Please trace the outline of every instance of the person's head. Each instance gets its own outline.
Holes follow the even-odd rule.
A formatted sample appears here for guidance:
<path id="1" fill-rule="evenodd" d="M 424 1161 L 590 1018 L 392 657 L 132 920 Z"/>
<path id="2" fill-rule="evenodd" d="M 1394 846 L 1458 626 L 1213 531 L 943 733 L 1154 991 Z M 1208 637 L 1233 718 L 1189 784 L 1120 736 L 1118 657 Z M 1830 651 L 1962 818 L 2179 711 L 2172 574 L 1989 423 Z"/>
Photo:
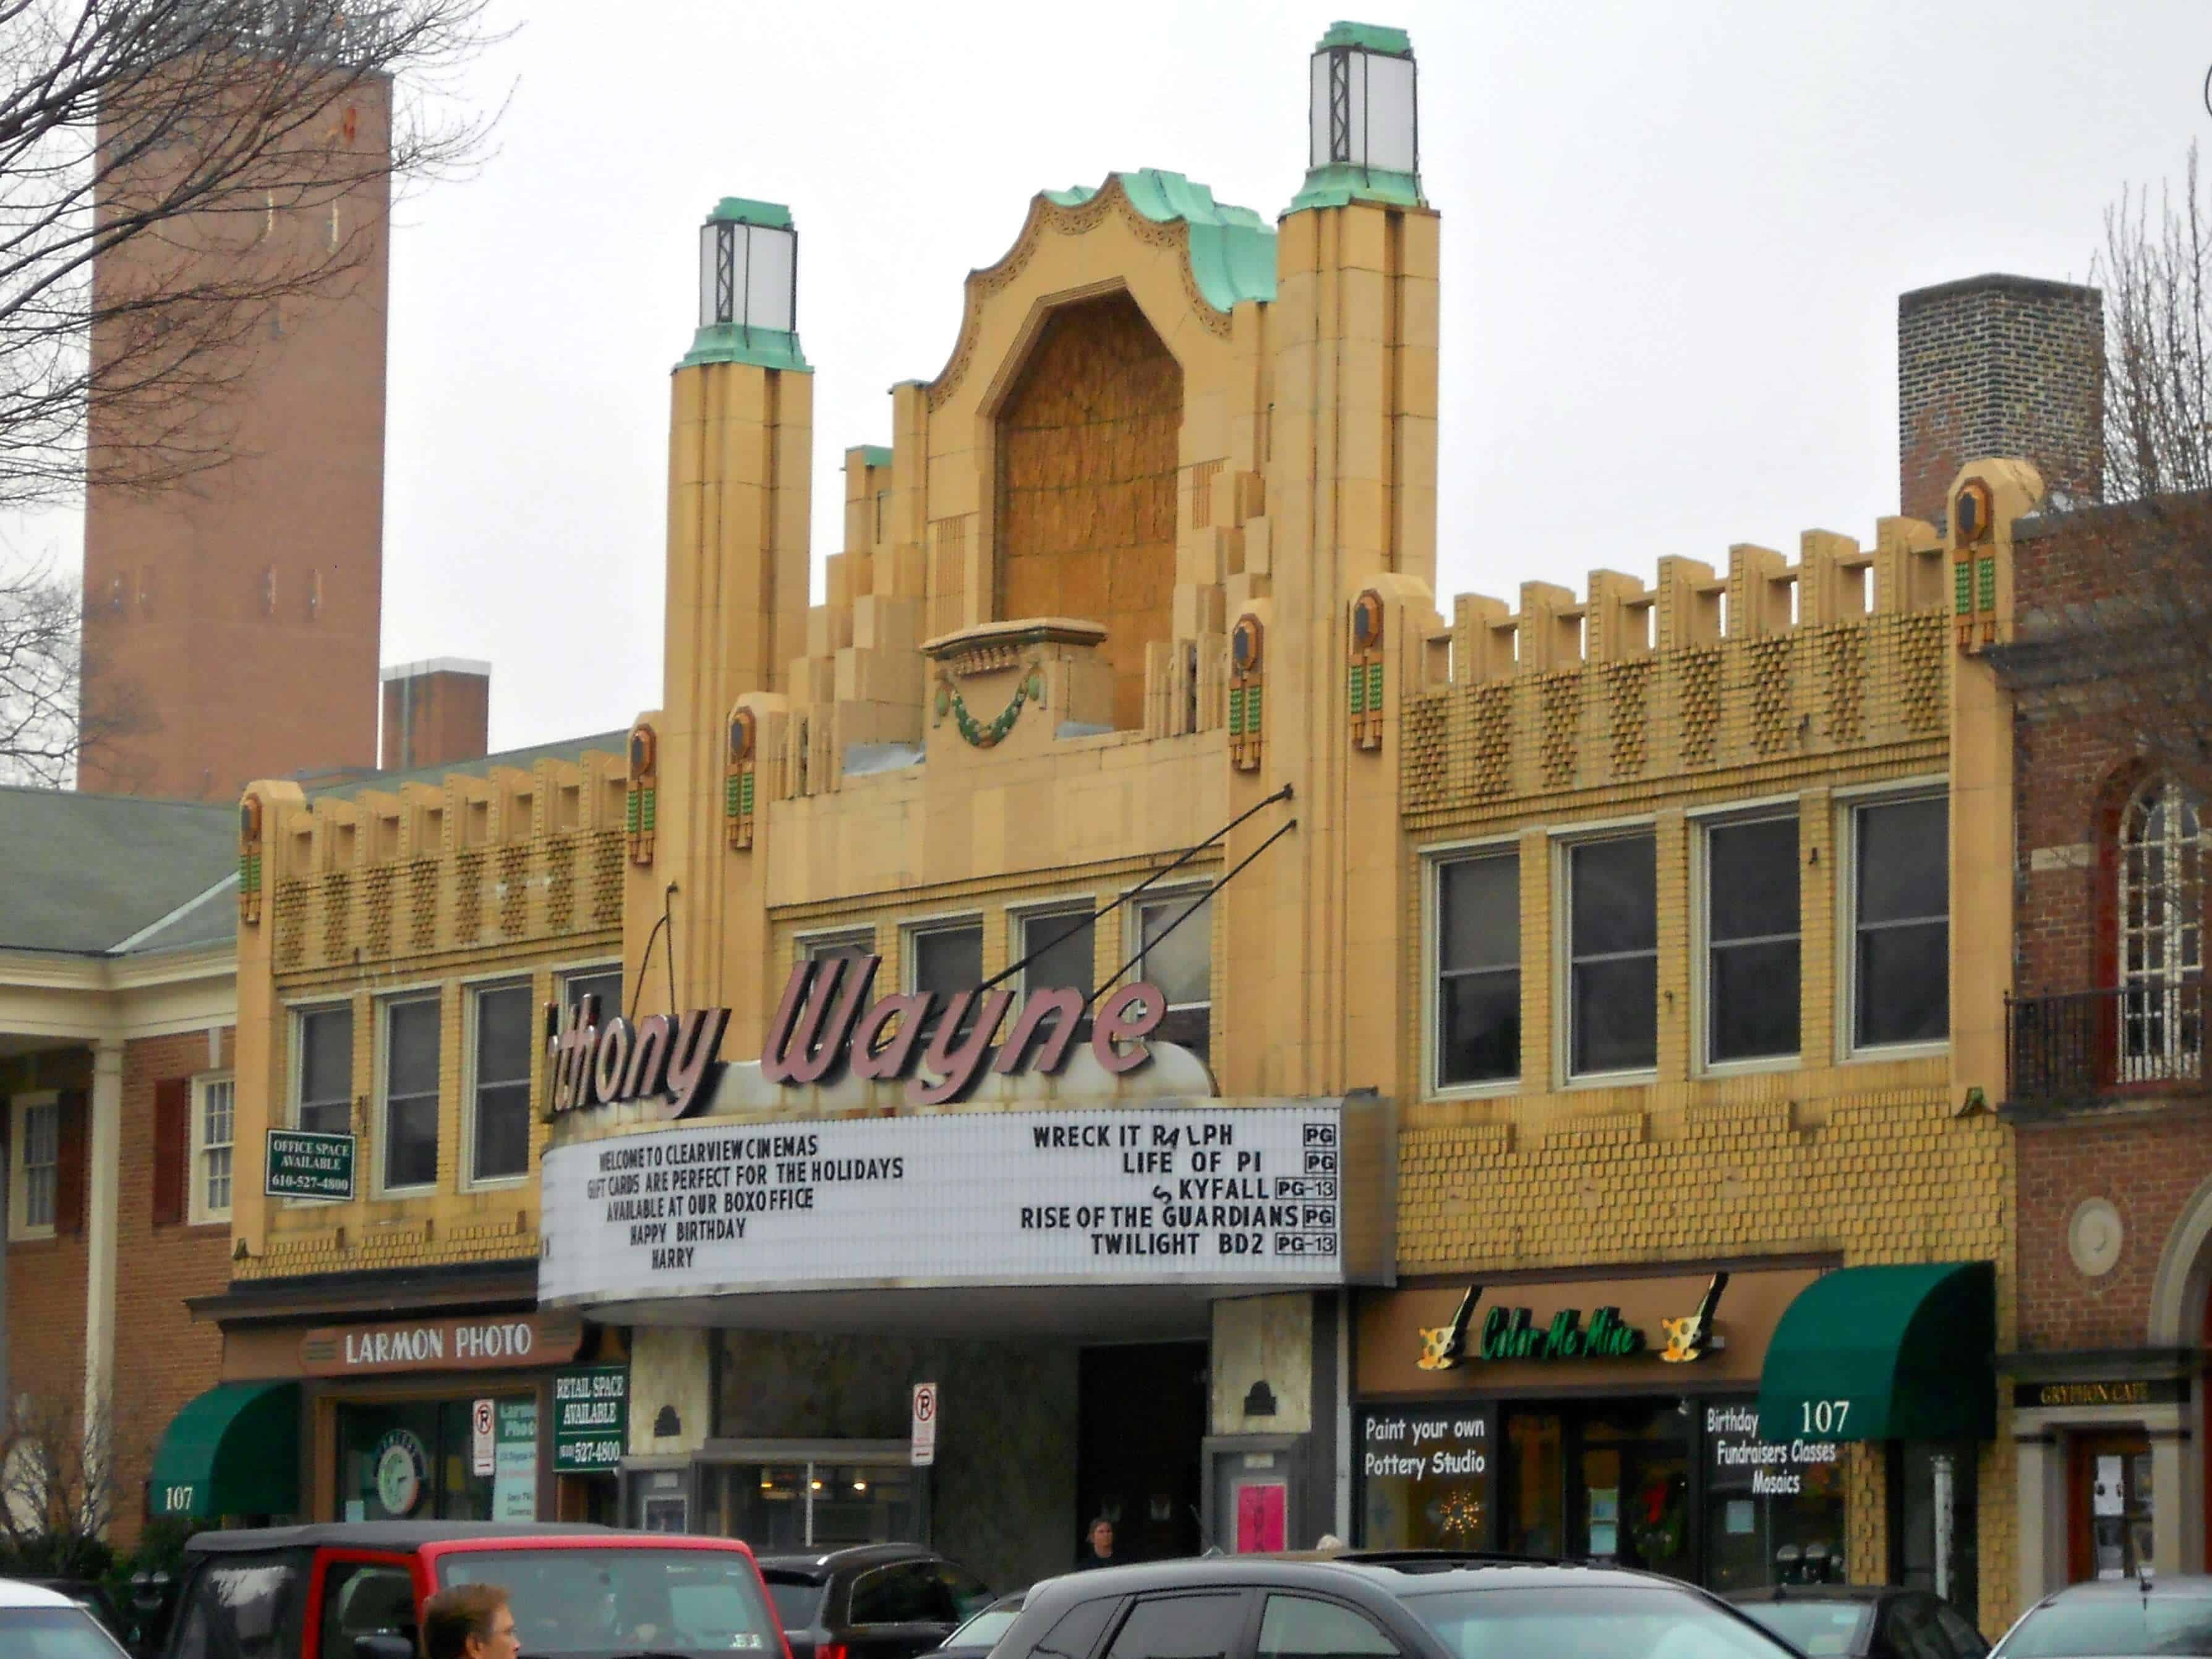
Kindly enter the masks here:
<path id="1" fill-rule="evenodd" d="M 1102 1516 L 1093 1521 L 1088 1530 L 1088 1538 L 1094 1554 L 1101 1558 L 1109 1557 L 1113 1553 L 1115 1535 L 1112 1522 Z"/>
<path id="2" fill-rule="evenodd" d="M 490 1584 L 468 1584 L 441 1591 L 429 1598 L 422 1609 L 421 1642 L 423 1659 L 517 1659 L 519 1644 L 507 1589 Z"/>

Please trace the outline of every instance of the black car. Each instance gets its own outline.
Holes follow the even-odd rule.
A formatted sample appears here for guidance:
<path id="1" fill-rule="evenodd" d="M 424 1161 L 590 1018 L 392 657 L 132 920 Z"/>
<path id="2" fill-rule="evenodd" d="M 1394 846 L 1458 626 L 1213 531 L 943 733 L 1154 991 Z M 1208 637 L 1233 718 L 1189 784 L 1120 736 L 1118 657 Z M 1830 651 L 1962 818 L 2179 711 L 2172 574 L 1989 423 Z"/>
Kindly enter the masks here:
<path id="1" fill-rule="evenodd" d="M 933 1650 L 927 1659 L 985 1659 L 1015 1621 L 1026 1600 L 1026 1590 L 1002 1596 L 977 1612 L 945 1638 L 939 1646 Z"/>
<path id="2" fill-rule="evenodd" d="M 1752 1617 L 1814 1659 L 1840 1655 L 1845 1659 L 1984 1659 L 1990 1646 L 1969 1621 L 1931 1593 L 1898 1587 L 1815 1585 L 1775 1588 L 1734 1594 L 1729 1598 Z"/>
<path id="3" fill-rule="evenodd" d="M 1407 1551 L 1218 1557 L 1086 1571 L 1034 1585 L 1021 1615 L 994 1650 L 995 1659 L 1160 1659 L 1202 1654 L 1222 1659 L 1797 1659 L 1796 1652 L 1719 1597 L 1676 1580 L 1627 1570 L 1462 1553 Z"/>
<path id="4" fill-rule="evenodd" d="M 757 1563 L 783 1626 L 793 1659 L 909 1659 L 936 1648 L 961 1624 L 994 1599 L 989 1589 L 966 1569 L 922 1547 L 902 1545 L 872 1545 L 809 1554 L 761 1555 Z"/>

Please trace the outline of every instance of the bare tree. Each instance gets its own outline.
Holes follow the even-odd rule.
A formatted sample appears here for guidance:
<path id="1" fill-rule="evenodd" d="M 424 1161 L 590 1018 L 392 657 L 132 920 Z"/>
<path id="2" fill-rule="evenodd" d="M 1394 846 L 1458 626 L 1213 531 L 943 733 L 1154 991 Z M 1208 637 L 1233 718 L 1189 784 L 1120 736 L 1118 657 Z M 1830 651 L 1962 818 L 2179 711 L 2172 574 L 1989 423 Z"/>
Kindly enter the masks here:
<path id="1" fill-rule="evenodd" d="M 156 724 L 139 687 L 106 672 L 96 647 L 85 642 L 80 585 L 43 567 L 30 567 L 12 576 L 0 576 L 0 783 L 64 788 L 73 783 L 77 766 L 90 758 L 113 770 L 121 763 L 115 749 L 116 740 L 151 730 Z M 82 694 L 88 679 L 100 684 L 100 696 L 88 701 Z"/>
<path id="2" fill-rule="evenodd" d="M 118 1514 L 119 1468 L 146 1448 L 124 1443 L 134 1413 L 87 1410 L 81 1398 L 53 1398 L 30 1392 L 15 1397 L 0 1424 L 0 1535 L 12 1571 L 72 1577 L 98 1577 L 112 1559 L 105 1536 Z"/>
<path id="3" fill-rule="evenodd" d="M 2130 753 L 2181 778 L 2204 799 L 2212 800 L 2212 201 L 2203 187 L 2193 144 L 2179 187 L 2127 188 L 2108 212 L 2091 273 L 2105 301 L 2103 487 L 2106 503 L 2051 512 L 2042 534 L 2021 547 L 2017 566 L 2021 587 L 2019 642 L 1996 653 L 2001 668 L 2037 714 L 2089 723 L 2115 755 Z"/>

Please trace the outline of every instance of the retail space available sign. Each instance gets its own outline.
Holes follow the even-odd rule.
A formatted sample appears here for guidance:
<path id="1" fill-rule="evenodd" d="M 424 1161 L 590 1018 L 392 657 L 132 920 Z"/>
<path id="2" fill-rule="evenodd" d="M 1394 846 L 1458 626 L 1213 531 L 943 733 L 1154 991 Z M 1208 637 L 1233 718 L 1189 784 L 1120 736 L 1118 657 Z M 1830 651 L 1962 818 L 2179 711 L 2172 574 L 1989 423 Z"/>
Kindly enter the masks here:
<path id="1" fill-rule="evenodd" d="M 1381 1103 L 1329 1099 L 1252 1105 L 1199 1104 L 707 1126 L 626 1135 L 553 1147 L 544 1157 L 540 1302 L 570 1304 L 708 1293 L 891 1286 L 1145 1283 L 1329 1285 L 1388 1268 L 1389 1242 L 1382 1195 L 1389 1138 Z"/>
<path id="2" fill-rule="evenodd" d="M 267 1133 L 264 1190 L 266 1196 L 349 1200 L 354 1198 L 356 1139 L 353 1135 L 271 1128 Z"/>
<path id="3" fill-rule="evenodd" d="M 554 1378 L 553 1398 L 555 1413 L 554 1465 L 556 1474 L 596 1474 L 614 1472 L 626 1451 L 629 1377 L 626 1366 L 592 1366 L 563 1371 Z"/>

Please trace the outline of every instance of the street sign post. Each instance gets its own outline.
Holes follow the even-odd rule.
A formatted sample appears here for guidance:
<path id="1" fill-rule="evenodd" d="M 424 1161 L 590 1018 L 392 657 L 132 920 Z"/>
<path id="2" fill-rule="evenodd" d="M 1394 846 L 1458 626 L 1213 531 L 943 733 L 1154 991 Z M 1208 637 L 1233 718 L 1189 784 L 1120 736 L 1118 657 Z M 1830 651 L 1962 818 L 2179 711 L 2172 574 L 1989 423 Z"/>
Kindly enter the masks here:
<path id="1" fill-rule="evenodd" d="M 490 1398 L 479 1398 L 473 1401 L 471 1414 L 472 1473 L 478 1477 L 494 1475 L 496 1468 L 496 1443 L 495 1431 L 495 1403 Z"/>
<path id="2" fill-rule="evenodd" d="M 936 1448 L 939 1400 L 937 1383 L 923 1382 L 915 1385 L 912 1393 L 912 1418 L 910 1462 L 916 1467 L 933 1465 Z"/>

